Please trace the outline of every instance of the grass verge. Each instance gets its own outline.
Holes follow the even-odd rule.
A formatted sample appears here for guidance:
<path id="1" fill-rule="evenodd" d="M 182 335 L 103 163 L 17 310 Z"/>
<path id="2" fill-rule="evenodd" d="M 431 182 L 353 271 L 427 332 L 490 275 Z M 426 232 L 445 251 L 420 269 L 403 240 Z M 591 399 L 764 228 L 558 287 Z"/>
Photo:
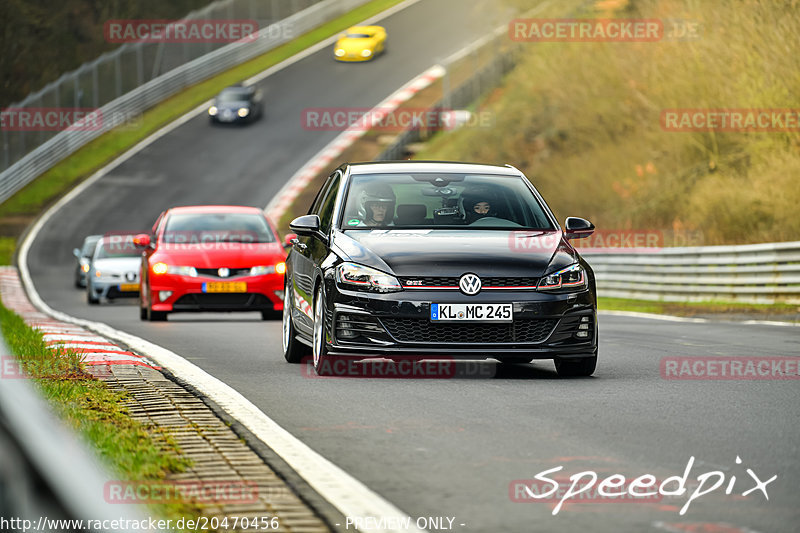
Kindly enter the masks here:
<path id="1" fill-rule="evenodd" d="M 20 316 L 0 304 L 0 327 L 10 350 L 16 355 L 20 370 L 31 380 L 64 422 L 87 441 L 118 479 L 127 481 L 158 480 L 170 474 L 182 472 L 191 464 L 189 460 L 180 456 L 180 451 L 171 438 L 130 418 L 123 405 L 129 396 L 108 389 L 104 383 L 96 379 L 81 368 L 79 355 L 70 350 L 49 348 L 38 330 L 30 328 Z M 187 502 L 155 504 L 150 509 L 164 517 L 200 516 L 200 507 Z M 4 362 L 5 380 L 14 377 L 8 375 L 9 362 Z M 14 370 L 16 376 L 24 375 Z"/>
<path id="2" fill-rule="evenodd" d="M 598 310 L 612 310 L 640 312 L 690 317 L 701 315 L 705 316 L 714 315 L 744 315 L 757 319 L 768 319 L 778 317 L 791 322 L 800 322 L 800 306 L 780 303 L 774 304 L 753 304 L 712 301 L 702 302 L 666 302 L 616 298 L 598 297 Z"/>
<path id="3" fill-rule="evenodd" d="M 144 113 L 136 127 L 121 127 L 105 134 L 86 145 L 23 188 L 0 206 L 0 236 L 18 237 L 35 216 L 74 186 L 117 156 L 160 128 L 213 97 L 223 88 L 251 77 L 283 61 L 309 47 L 357 23 L 375 15 L 403 0 L 373 0 L 300 36 L 294 40 L 218 75 L 195 85 L 166 100 Z M 0 259 L 6 257 L 0 253 Z"/>

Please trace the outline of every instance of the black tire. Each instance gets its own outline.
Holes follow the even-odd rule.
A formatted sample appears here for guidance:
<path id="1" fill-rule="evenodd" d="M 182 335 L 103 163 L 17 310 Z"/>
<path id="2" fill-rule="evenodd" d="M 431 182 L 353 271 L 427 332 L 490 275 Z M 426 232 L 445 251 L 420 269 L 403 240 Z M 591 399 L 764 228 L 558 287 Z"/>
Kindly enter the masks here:
<path id="1" fill-rule="evenodd" d="M 154 311 L 148 307 L 147 312 L 147 319 L 151 322 L 161 322 L 167 320 L 167 312 L 161 311 Z"/>
<path id="2" fill-rule="evenodd" d="M 93 290 L 92 292 L 91 287 L 87 287 L 87 303 L 90 305 L 98 305 L 100 302 L 99 298 L 98 298 L 93 295 Z"/>
<path id="3" fill-rule="evenodd" d="M 590 357 L 571 359 L 556 358 L 554 361 L 557 373 L 561 377 L 587 377 L 592 375 L 596 369 L 597 355 Z"/>
<path id="4" fill-rule="evenodd" d="M 144 307 L 140 305 L 140 320 L 142 321 L 146 321 L 148 317 L 147 316 L 147 309 Z"/>
<path id="5" fill-rule="evenodd" d="M 289 288 L 290 281 L 287 276 L 284 290 L 284 309 L 282 313 L 282 343 L 284 351 L 284 356 L 287 362 L 293 364 L 300 364 L 304 358 L 311 355 L 311 349 L 296 338 L 297 334 L 291 319 L 291 310 L 292 306 L 291 297 L 291 292 Z"/>
<path id="6" fill-rule="evenodd" d="M 321 284 L 315 294 L 313 303 L 314 307 L 314 325 L 313 348 L 313 365 L 316 373 L 320 376 L 324 376 L 330 374 L 330 359 L 327 353 L 325 325 L 325 316 L 326 318 L 323 289 Z"/>
<path id="7" fill-rule="evenodd" d="M 262 320 L 282 320 L 282 312 L 271 310 L 261 311 L 261 316 Z"/>

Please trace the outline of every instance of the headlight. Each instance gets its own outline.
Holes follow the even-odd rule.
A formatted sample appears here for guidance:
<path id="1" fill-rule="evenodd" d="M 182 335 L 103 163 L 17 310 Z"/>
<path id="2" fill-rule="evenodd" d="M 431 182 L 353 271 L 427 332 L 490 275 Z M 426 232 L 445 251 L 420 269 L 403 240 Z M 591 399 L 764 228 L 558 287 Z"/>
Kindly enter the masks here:
<path id="1" fill-rule="evenodd" d="M 554 290 L 563 288 L 568 289 L 581 289 L 586 286 L 586 278 L 584 269 L 580 264 L 576 263 L 564 269 L 545 276 L 539 281 L 538 290 Z"/>
<path id="2" fill-rule="evenodd" d="M 86 273 L 90 270 L 90 266 L 88 262 L 82 262 L 81 264 L 81 268 L 82 272 Z"/>
<path id="3" fill-rule="evenodd" d="M 368 49 L 366 49 L 361 52 L 362 57 L 368 57 L 373 53 Z"/>
<path id="4" fill-rule="evenodd" d="M 341 263 L 336 269 L 336 278 L 337 282 L 352 289 L 364 290 L 378 292 L 391 292 L 400 291 L 402 288 L 397 278 L 391 275 L 369 267 L 353 263 Z"/>
<path id="5" fill-rule="evenodd" d="M 335 54 L 337 57 L 341 57 L 345 55 L 345 50 L 341 48 L 335 50 Z"/>
<path id="6" fill-rule="evenodd" d="M 244 118 L 249 115 L 250 111 L 248 108 L 240 108 L 237 113 L 237 114 L 240 118 Z"/>
<path id="7" fill-rule="evenodd" d="M 208 114 L 211 116 L 216 116 L 218 112 L 218 108 L 215 106 L 211 106 L 208 111 Z"/>
<path id="8" fill-rule="evenodd" d="M 167 273 L 176 275 L 180 275 L 193 277 L 197 277 L 197 272 L 195 267 L 187 266 L 167 266 Z"/>
<path id="9" fill-rule="evenodd" d="M 264 266 L 255 266 L 251 268 L 249 275 L 254 276 L 262 275 L 271 274 L 276 272 L 276 267 L 272 265 L 268 265 Z"/>

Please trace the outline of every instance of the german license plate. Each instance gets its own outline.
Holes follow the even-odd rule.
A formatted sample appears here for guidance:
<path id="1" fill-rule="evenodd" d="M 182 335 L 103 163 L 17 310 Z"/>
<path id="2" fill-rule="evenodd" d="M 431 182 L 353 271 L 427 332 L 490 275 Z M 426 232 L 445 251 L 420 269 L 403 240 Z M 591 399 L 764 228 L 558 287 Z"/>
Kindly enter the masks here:
<path id="1" fill-rule="evenodd" d="M 122 292 L 134 292 L 139 291 L 140 287 L 138 283 L 129 283 L 127 284 L 120 284 L 119 287 L 119 291 Z"/>
<path id="2" fill-rule="evenodd" d="M 247 282 L 208 282 L 203 284 L 202 291 L 206 293 L 242 293 L 247 292 Z"/>
<path id="3" fill-rule="evenodd" d="M 513 321 L 513 304 L 509 303 L 505 304 L 443 304 L 433 303 L 431 306 L 431 321 L 487 321 L 508 322 Z"/>

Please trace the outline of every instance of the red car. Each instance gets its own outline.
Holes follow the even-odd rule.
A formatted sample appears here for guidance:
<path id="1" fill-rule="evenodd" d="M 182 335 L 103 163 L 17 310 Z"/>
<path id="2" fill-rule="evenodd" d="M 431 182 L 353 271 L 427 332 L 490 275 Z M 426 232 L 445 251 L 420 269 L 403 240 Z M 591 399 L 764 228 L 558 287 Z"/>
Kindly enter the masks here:
<path id="1" fill-rule="evenodd" d="M 187 206 L 169 209 L 159 216 L 149 234 L 138 235 L 134 242 L 144 251 L 140 273 L 140 316 L 141 320 L 162 321 L 172 312 L 221 311 L 260 311 L 263 319 L 280 318 L 282 310 L 286 253 L 278 238 L 275 230 L 260 208 L 239 206 Z"/>

